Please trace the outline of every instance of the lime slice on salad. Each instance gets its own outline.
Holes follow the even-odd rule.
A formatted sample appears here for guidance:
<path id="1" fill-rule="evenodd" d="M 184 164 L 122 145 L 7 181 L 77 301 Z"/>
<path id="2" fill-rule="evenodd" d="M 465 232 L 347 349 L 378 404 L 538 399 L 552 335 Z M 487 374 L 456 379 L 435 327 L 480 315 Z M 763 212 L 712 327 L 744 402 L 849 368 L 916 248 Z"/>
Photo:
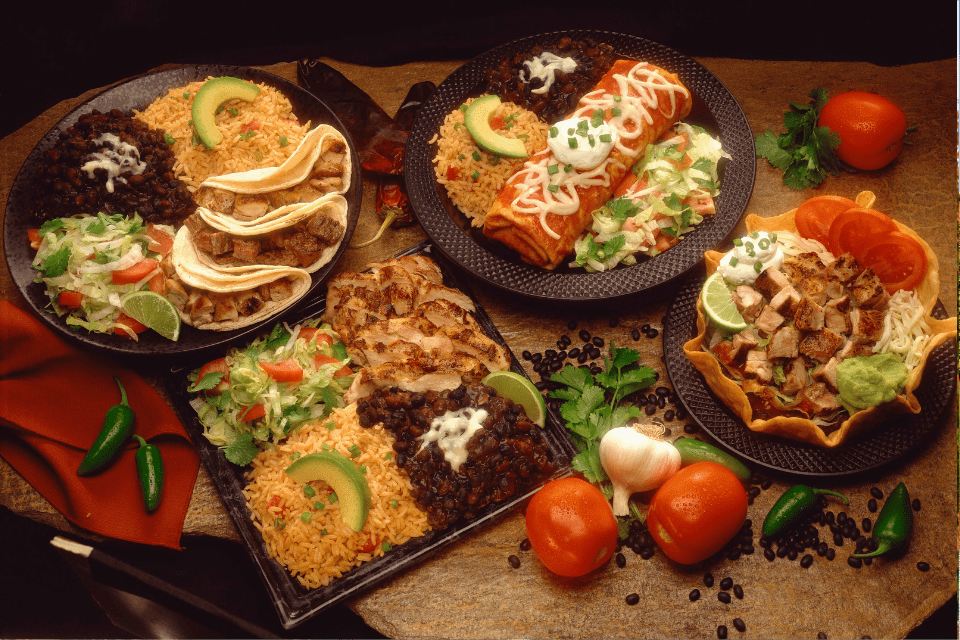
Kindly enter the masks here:
<path id="1" fill-rule="evenodd" d="M 734 303 L 730 290 L 719 271 L 708 277 L 703 286 L 701 293 L 701 299 L 705 315 L 714 325 L 726 332 L 735 333 L 746 329 L 747 325 Z"/>
<path id="2" fill-rule="evenodd" d="M 181 318 L 177 309 L 169 300 L 154 292 L 145 290 L 132 292 L 121 298 L 121 307 L 124 313 L 155 331 L 164 337 L 174 341 L 178 340 L 181 324 Z"/>
<path id="3" fill-rule="evenodd" d="M 501 396 L 510 399 L 515 403 L 523 407 L 529 419 L 540 427 L 545 425 L 546 404 L 543 397 L 531 381 L 522 375 L 511 371 L 498 371 L 488 374 L 481 382 L 491 387 Z"/>

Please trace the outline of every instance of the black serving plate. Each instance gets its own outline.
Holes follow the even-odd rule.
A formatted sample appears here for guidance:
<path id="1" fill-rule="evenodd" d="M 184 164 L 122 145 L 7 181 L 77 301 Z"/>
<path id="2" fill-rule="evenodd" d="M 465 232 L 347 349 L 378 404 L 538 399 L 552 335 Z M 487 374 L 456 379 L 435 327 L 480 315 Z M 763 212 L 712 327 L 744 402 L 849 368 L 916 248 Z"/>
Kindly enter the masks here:
<path id="1" fill-rule="evenodd" d="M 702 262 L 703 253 L 722 244 L 738 223 L 752 192 L 755 175 L 755 145 L 747 119 L 734 97 L 711 72 L 694 60 L 660 44 L 636 36 L 607 32 L 587 30 L 549 33 L 519 39 L 494 48 L 459 68 L 441 83 L 422 108 L 408 139 L 405 160 L 405 178 L 410 201 L 425 232 L 440 250 L 461 267 L 493 285 L 526 296 L 553 300 L 579 301 L 610 299 L 637 293 L 675 279 Z M 484 82 L 483 70 L 496 66 L 505 55 L 526 52 L 534 45 L 551 45 L 564 36 L 574 39 L 590 38 L 611 45 L 619 57 L 648 61 L 677 74 L 694 95 L 693 111 L 684 121 L 701 126 L 718 138 L 732 159 L 721 162 L 721 189 L 716 202 L 717 214 L 709 216 L 674 247 L 653 258 L 628 267 L 622 265 L 610 271 L 595 273 L 562 266 L 552 272 L 523 262 L 515 251 L 482 235 L 482 230 L 471 228 L 465 216 L 453 206 L 435 179 L 432 162 L 436 147 L 428 142 L 438 132 L 447 114 L 479 91 Z"/>
<path id="2" fill-rule="evenodd" d="M 206 363 L 201 358 L 164 371 L 164 380 L 174 407 L 196 446 L 218 492 L 269 592 L 284 628 L 291 628 L 311 618 L 330 606 L 349 598 L 429 558 L 440 549 L 456 541 L 469 532 L 495 521 L 515 508 L 543 485 L 545 480 L 507 502 L 489 505 L 478 518 L 459 522 L 444 530 L 432 531 L 395 548 L 385 555 L 356 567 L 323 588 L 306 589 L 269 555 L 260 533 L 253 524 L 241 490 L 247 484 L 243 474 L 250 468 L 240 468 L 227 461 L 223 453 L 203 437 L 203 428 L 189 402 L 195 395 L 188 392 L 188 374 Z M 456 277 L 445 260 L 428 241 L 424 241 L 397 255 L 423 254 L 432 257 L 440 265 L 445 284 L 469 294 L 476 305 L 476 317 L 486 334 L 504 346 L 504 340 L 469 288 Z M 572 471 L 570 461 L 576 451 L 556 411 L 549 408 L 544 434 L 554 457 L 556 470 L 553 478 L 569 475 Z M 325 309 L 325 295 L 318 295 L 310 303 L 283 318 L 286 323 L 295 324 L 321 315 Z M 526 376 L 518 360 L 511 352 L 512 370 Z M 222 350 L 248 342 L 253 336 L 244 339 L 222 345 Z"/>
<path id="3" fill-rule="evenodd" d="M 701 428 L 738 456 L 768 469 L 806 476 L 821 477 L 847 476 L 883 467 L 925 446 L 943 423 L 957 388 L 956 342 L 951 340 L 934 349 L 925 366 L 922 381 L 915 393 L 922 409 L 919 414 L 899 415 L 864 434 L 833 448 L 826 448 L 753 431 L 720 400 L 713 394 L 702 375 L 691 363 L 683 351 L 683 344 L 697 335 L 697 302 L 705 277 L 702 272 L 692 275 L 683 283 L 663 322 L 665 364 L 673 387 L 690 416 Z M 939 301 L 932 314 L 940 319 L 948 317 L 945 309 Z"/>
<path id="4" fill-rule="evenodd" d="M 60 120 L 40 141 L 30 153 L 14 180 L 7 202 L 4 223 L 4 243 L 7 263 L 14 282 L 34 313 L 59 335 L 82 345 L 118 355 L 159 356 L 190 353 L 210 349 L 229 342 L 241 336 L 253 334 L 266 324 L 274 322 L 277 316 L 256 324 L 227 332 L 203 331 L 184 325 L 177 342 L 169 341 L 153 331 L 141 333 L 138 342 L 124 336 L 74 330 L 48 309 L 49 301 L 42 285 L 33 281 L 37 273 L 31 266 L 34 252 L 26 241 L 26 230 L 35 224 L 32 219 L 34 195 L 33 189 L 41 156 L 55 145 L 61 132 L 76 123 L 79 117 L 96 109 L 102 112 L 117 109 L 129 114 L 133 109 L 142 110 L 172 87 L 182 86 L 209 76 L 232 76 L 259 83 L 265 83 L 278 89 L 289 99 L 299 119 L 314 126 L 323 123 L 331 125 L 343 134 L 352 152 L 354 180 L 345 196 L 348 203 L 348 218 L 345 233 L 337 253 L 327 265 L 312 274 L 312 286 L 305 298 L 310 298 L 334 267 L 350 241 L 359 215 L 362 192 L 361 172 L 358 155 L 349 134 L 332 110 L 312 94 L 292 82 L 270 73 L 252 68 L 224 65 L 198 65 L 177 67 L 141 75 L 110 88 L 83 103 Z"/>

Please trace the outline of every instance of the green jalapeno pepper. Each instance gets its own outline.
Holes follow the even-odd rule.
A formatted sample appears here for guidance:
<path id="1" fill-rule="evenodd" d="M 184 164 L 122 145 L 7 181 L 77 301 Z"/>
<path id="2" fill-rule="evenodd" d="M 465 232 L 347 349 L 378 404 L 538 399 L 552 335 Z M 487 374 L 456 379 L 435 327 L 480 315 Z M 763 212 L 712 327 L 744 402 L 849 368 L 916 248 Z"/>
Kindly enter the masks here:
<path id="1" fill-rule="evenodd" d="M 842 499 L 845 504 L 849 504 L 849 500 L 841 494 L 828 490 L 812 488 L 805 485 L 795 485 L 786 491 L 774 505 L 764 520 L 762 531 L 764 536 L 773 536 L 798 521 L 806 511 L 814 506 L 817 495 L 831 495 Z"/>
<path id="2" fill-rule="evenodd" d="M 121 392 L 121 403 L 110 408 L 107 412 L 104 419 L 102 429 L 79 465 L 77 472 L 78 476 L 87 476 L 99 471 L 109 465 L 118 455 L 122 447 L 128 439 L 133 427 L 135 416 L 134 412 L 127 402 L 127 396 L 124 388 L 118 379 L 113 377 Z"/>
<path id="3" fill-rule="evenodd" d="M 681 466 L 687 466 L 697 462 L 708 461 L 717 463 L 729 469 L 743 482 L 749 480 L 751 474 L 749 469 L 735 457 L 710 444 L 694 438 L 679 438 L 673 443 L 681 455 Z"/>
<path id="4" fill-rule="evenodd" d="M 164 472 L 162 458 L 159 448 L 146 442 L 140 435 L 133 435 L 140 443 L 135 459 L 145 505 L 148 512 L 154 511 L 159 504 L 163 488 Z"/>
<path id="5" fill-rule="evenodd" d="M 881 555 L 903 544 L 907 539 L 911 531 L 913 519 L 910 497 L 905 485 L 901 481 L 888 497 L 878 516 L 871 535 L 880 544 L 874 552 L 855 554 L 851 557 L 866 558 Z"/>

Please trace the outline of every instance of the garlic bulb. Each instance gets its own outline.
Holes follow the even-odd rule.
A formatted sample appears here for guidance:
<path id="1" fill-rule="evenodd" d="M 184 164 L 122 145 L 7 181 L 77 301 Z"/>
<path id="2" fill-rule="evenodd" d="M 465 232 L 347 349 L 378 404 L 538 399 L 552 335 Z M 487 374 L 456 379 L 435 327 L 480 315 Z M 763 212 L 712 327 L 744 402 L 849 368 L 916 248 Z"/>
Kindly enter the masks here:
<path id="1" fill-rule="evenodd" d="M 671 444 L 645 435 L 633 426 L 623 426 L 612 429 L 604 435 L 600 442 L 599 451 L 600 463 L 614 486 L 613 505 L 614 515 L 625 516 L 629 514 L 628 501 L 633 493 L 647 491 L 658 487 L 681 468 L 681 453 Z"/>

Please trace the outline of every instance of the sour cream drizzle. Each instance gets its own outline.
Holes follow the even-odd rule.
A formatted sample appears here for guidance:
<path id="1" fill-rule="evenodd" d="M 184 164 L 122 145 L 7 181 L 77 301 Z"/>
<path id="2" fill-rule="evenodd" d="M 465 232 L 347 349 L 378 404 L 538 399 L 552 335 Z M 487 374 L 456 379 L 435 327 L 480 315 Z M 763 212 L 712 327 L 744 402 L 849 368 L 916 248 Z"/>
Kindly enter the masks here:
<path id="1" fill-rule="evenodd" d="M 436 417 L 431 423 L 430 429 L 421 436 L 421 445 L 418 451 L 422 450 L 431 442 L 435 442 L 444 455 L 445 460 L 449 462 L 453 471 L 457 472 L 468 456 L 466 446 L 475 433 L 483 428 L 483 424 L 489 413 L 483 409 L 465 408 Z"/>
<path id="2" fill-rule="evenodd" d="M 684 87 L 667 79 L 648 63 L 639 62 L 625 74 L 613 74 L 618 91 L 612 94 L 604 89 L 598 89 L 587 94 L 580 100 L 578 108 L 571 117 L 590 118 L 597 109 L 603 110 L 605 122 L 617 132 L 614 150 L 631 162 L 644 150 L 631 148 L 627 142 L 639 138 L 645 126 L 653 125 L 652 113 L 658 111 L 670 119 L 678 110 L 678 94 L 689 97 L 689 93 Z M 609 169 L 611 165 L 622 168 L 627 166 L 612 153 L 592 169 L 578 170 L 570 166 L 560 164 L 548 148 L 530 158 L 510 182 L 519 191 L 510 205 L 517 212 L 538 215 L 541 226 L 550 237 L 558 240 L 561 236 L 547 225 L 547 214 L 570 215 L 580 210 L 579 190 L 598 185 L 609 187 Z M 658 91 L 666 92 L 670 97 L 663 105 Z"/>
<path id="3" fill-rule="evenodd" d="M 556 79 L 556 74 L 558 70 L 568 74 L 573 72 L 577 66 L 576 61 L 571 57 L 562 58 L 549 52 L 545 52 L 540 55 L 524 63 L 531 77 L 525 79 L 522 70 L 519 75 L 521 81 L 528 82 L 538 77 L 542 82 L 542 86 L 536 89 L 531 89 L 532 94 L 543 94 L 548 92 Z"/>
<path id="4" fill-rule="evenodd" d="M 139 151 L 136 146 L 121 141 L 117 135 L 110 133 L 104 133 L 92 141 L 99 146 L 100 150 L 87 156 L 88 160 L 81 166 L 81 170 L 86 172 L 88 178 L 94 178 L 94 170 L 99 168 L 107 171 L 108 178 L 106 184 L 106 190 L 110 193 L 114 193 L 114 178 L 126 184 L 126 180 L 119 175 L 124 172 L 135 174 L 142 174 L 146 169 L 146 163 L 140 160 Z"/>

